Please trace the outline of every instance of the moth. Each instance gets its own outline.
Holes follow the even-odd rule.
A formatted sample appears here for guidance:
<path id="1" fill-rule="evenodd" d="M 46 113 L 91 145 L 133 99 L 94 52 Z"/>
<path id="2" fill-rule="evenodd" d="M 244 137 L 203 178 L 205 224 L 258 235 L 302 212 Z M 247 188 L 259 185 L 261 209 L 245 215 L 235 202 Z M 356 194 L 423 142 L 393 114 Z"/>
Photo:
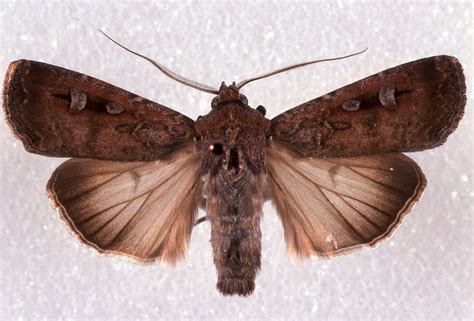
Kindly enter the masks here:
<path id="1" fill-rule="evenodd" d="M 317 61 L 295 65 L 229 85 L 223 82 L 219 89 L 186 79 L 162 65 L 132 51 L 151 62 L 169 77 L 187 85 L 214 95 L 209 113 L 193 120 L 178 112 L 86 75 L 37 61 L 19 60 L 9 65 L 4 84 L 3 103 L 7 122 L 29 152 L 56 157 L 72 157 L 55 170 L 47 185 L 47 194 L 68 228 L 83 243 L 104 254 L 115 254 L 140 262 L 157 262 L 171 265 L 185 257 L 191 233 L 196 224 L 207 221 L 211 224 L 210 241 L 217 273 L 217 289 L 224 295 L 249 295 L 254 291 L 256 276 L 261 264 L 261 231 L 259 226 L 264 202 L 272 202 L 283 225 L 288 252 L 295 259 L 336 256 L 365 246 L 375 246 L 390 236 L 410 211 L 425 189 L 426 180 L 417 163 L 401 153 L 424 150 L 443 144 L 462 118 L 466 99 L 466 86 L 461 65 L 455 57 L 436 56 L 413 61 L 378 73 L 293 108 L 271 119 L 265 118 L 265 107 L 252 108 L 240 90 L 249 82 Z M 206 216 L 197 218 L 198 207 L 207 212 Z"/>

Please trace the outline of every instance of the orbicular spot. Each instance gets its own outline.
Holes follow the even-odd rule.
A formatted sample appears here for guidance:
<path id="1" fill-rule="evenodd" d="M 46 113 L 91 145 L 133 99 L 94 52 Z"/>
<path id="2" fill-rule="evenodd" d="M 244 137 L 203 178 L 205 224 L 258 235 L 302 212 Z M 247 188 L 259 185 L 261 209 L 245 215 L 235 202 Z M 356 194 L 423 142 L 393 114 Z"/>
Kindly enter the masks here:
<path id="1" fill-rule="evenodd" d="M 119 104 L 110 102 L 106 104 L 105 107 L 108 113 L 114 115 L 118 115 L 124 112 L 124 107 Z"/>
<path id="2" fill-rule="evenodd" d="M 351 112 L 356 111 L 360 109 L 360 104 L 362 103 L 358 100 L 347 100 L 349 101 L 345 101 L 342 105 L 342 109 L 346 111 L 350 111 Z"/>
<path id="3" fill-rule="evenodd" d="M 335 121 L 330 123 L 332 129 L 333 128 L 335 130 L 341 130 L 350 129 L 352 127 L 350 123 L 343 122 L 339 122 Z"/>
<path id="4" fill-rule="evenodd" d="M 72 87 L 71 90 L 71 100 L 70 105 L 68 111 L 73 114 L 79 113 L 80 112 L 85 108 L 87 101 L 87 96 L 86 92 L 81 89 L 76 87 Z"/>
<path id="5" fill-rule="evenodd" d="M 395 110 L 397 107 L 397 105 L 395 97 L 395 88 L 394 84 L 385 84 L 379 89 L 378 94 L 379 100 L 382 105 L 386 108 L 390 110 Z"/>

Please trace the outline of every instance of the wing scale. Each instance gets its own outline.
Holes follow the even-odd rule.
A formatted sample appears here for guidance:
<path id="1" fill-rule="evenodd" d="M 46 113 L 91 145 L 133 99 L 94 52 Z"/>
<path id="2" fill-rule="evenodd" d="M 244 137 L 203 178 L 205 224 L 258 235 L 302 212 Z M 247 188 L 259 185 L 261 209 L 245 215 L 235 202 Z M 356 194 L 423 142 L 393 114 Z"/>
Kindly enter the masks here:
<path id="1" fill-rule="evenodd" d="M 447 56 L 436 56 L 407 63 L 370 76 L 282 113 L 271 120 L 271 134 L 273 139 L 284 143 L 289 148 L 305 156 L 322 157 L 344 157 L 384 153 L 417 151 L 441 145 L 455 129 L 463 114 L 466 101 L 466 85 L 461 65 L 456 58 Z"/>
<path id="2" fill-rule="evenodd" d="M 195 135 L 193 120 L 173 110 L 135 95 L 122 89 L 89 76 L 48 64 L 26 60 L 20 60 L 11 63 L 8 69 L 4 85 L 3 105 L 8 123 L 17 137 L 21 140 L 28 151 L 49 156 L 90 158 L 117 161 L 147 161 L 166 158 L 173 150 L 192 141 Z"/>
<path id="3" fill-rule="evenodd" d="M 346 158 L 305 158 L 295 153 L 281 144 L 274 143 L 267 149 L 267 165 L 271 199 L 283 224 L 285 236 L 289 252 L 295 258 L 314 256 L 327 256 L 339 254 L 365 245 L 373 246 L 389 236 L 400 223 L 416 201 L 420 198 L 426 184 L 425 177 L 415 162 L 401 154 L 392 154 L 365 156 Z"/>
<path id="4" fill-rule="evenodd" d="M 102 253 L 123 255 L 141 262 L 156 261 L 172 264 L 184 257 L 201 196 L 200 155 L 190 147 L 173 154 L 169 159 L 150 162 L 116 162 L 81 159 L 71 159 L 62 164 L 53 174 L 47 186 L 48 193 L 53 206 L 57 208 L 60 216 L 74 234 L 78 235 L 81 241 Z"/>

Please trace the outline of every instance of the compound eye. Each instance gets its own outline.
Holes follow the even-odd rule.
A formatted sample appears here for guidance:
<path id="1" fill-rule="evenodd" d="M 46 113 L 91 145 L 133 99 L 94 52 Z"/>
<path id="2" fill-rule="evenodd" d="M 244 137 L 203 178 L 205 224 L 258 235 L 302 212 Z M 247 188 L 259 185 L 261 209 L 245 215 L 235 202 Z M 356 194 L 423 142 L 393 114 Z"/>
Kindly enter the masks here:
<path id="1" fill-rule="evenodd" d="M 248 105 L 248 100 L 246 96 L 242 94 L 239 94 L 239 98 L 240 100 L 244 105 Z"/>
<path id="2" fill-rule="evenodd" d="M 218 100 L 218 96 L 217 96 L 213 98 L 211 102 L 211 108 L 213 109 L 217 107 L 219 102 Z"/>

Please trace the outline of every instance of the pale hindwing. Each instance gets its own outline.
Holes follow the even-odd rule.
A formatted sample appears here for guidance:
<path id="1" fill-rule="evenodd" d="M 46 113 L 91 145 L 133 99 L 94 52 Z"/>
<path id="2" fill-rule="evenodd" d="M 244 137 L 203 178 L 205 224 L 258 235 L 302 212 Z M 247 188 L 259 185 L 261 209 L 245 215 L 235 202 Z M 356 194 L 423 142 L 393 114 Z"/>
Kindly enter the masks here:
<path id="1" fill-rule="evenodd" d="M 268 178 L 272 201 L 283 224 L 285 237 L 289 253 L 294 259 L 312 256 L 327 256 L 340 254 L 364 245 L 373 246 L 390 235 L 420 197 L 426 185 L 424 175 L 415 162 L 402 154 L 390 154 L 343 158 L 306 158 L 300 157 L 282 145 L 275 142 L 267 149 L 267 160 Z"/>
<path id="2" fill-rule="evenodd" d="M 93 247 L 102 253 L 123 255 L 141 262 L 157 261 L 171 265 L 185 256 L 187 247 L 201 195 L 202 185 L 200 178 L 200 154 L 187 147 L 173 154 L 170 159 L 148 162 L 117 162 L 80 159 L 68 160 L 56 169 L 48 183 L 47 190 L 51 201 L 71 230 L 85 243 Z"/>

